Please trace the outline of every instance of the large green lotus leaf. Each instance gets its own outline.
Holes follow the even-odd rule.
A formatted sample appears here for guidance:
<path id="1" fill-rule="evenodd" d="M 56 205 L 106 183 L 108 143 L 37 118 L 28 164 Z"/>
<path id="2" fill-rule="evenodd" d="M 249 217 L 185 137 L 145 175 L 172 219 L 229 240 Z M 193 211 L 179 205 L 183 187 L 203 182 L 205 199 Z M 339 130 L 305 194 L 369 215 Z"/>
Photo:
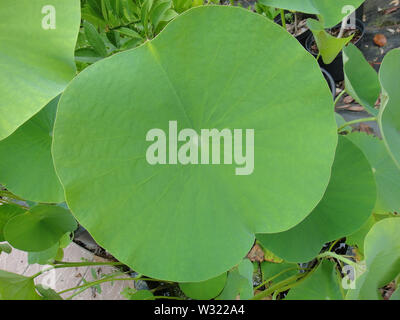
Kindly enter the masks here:
<path id="1" fill-rule="evenodd" d="M 27 211 L 20 206 L 15 204 L 3 204 L 1 205 L 0 206 L 0 242 L 1 242 L 5 241 L 4 234 L 4 228 L 8 221 L 12 218 L 18 215 L 22 214 L 26 212 Z"/>
<path id="2" fill-rule="evenodd" d="M 265 5 L 288 10 L 297 11 L 312 14 L 321 15 L 324 22 L 324 26 L 327 28 L 334 26 L 340 22 L 343 18 L 352 12 L 360 6 L 365 0 L 259 0 L 259 2 Z M 349 10 L 349 6 L 353 6 L 354 10 Z"/>
<path id="3" fill-rule="evenodd" d="M 73 80 L 61 97 L 54 131 L 53 154 L 56 170 L 64 187 L 68 204 L 76 217 L 101 245 L 135 270 L 152 277 L 183 282 L 199 282 L 215 277 L 237 264 L 250 249 L 256 232 L 277 232 L 289 229 L 305 218 L 321 199 L 328 183 L 337 140 L 336 127 L 331 96 L 315 60 L 287 33 L 269 20 L 241 8 L 224 6 L 205 6 L 189 10 L 169 24 L 159 36 L 139 47 L 100 61 L 86 69 Z M 159 128 L 167 132 L 170 120 L 177 120 L 178 129 L 192 128 L 199 133 L 201 129 L 254 129 L 255 171 L 248 175 L 235 175 L 235 164 L 207 165 L 150 165 L 146 160 L 146 151 L 152 142 L 145 142 L 148 130 Z M 301 122 L 302 130 L 294 130 Z"/>
<path id="4" fill-rule="evenodd" d="M 224 287 L 227 280 L 227 273 L 225 272 L 219 276 L 202 282 L 180 283 L 179 285 L 182 291 L 189 297 L 193 299 L 202 300 L 208 300 L 214 298 L 221 293 Z"/>
<path id="5" fill-rule="evenodd" d="M 8 221 L 4 228 L 4 237 L 12 246 L 20 250 L 38 252 L 48 249 L 57 243 L 65 233 L 74 231 L 77 227 L 76 221 L 68 210 L 58 206 L 41 204 L 31 208 L 31 209 L 22 215 L 18 215 Z"/>
<path id="6" fill-rule="evenodd" d="M 343 67 L 345 78 L 345 85 L 347 93 L 351 95 L 355 100 L 365 107 L 368 112 L 374 115 L 378 115 L 378 111 L 375 107 L 375 104 L 379 97 L 381 90 L 378 75 L 364 57 L 361 51 L 353 44 L 349 43 L 343 50 Z"/>
<path id="7" fill-rule="evenodd" d="M 0 300 L 39 300 L 41 299 L 35 289 L 34 279 L 13 273 L 11 273 L 6 271 L 0 270 Z"/>
<path id="8" fill-rule="evenodd" d="M 400 273 L 400 218 L 387 218 L 376 223 L 369 232 L 365 238 L 364 247 L 366 270 L 362 275 L 356 278 L 355 289 L 348 292 L 346 299 L 370 300 L 383 299 L 379 289 L 393 281 Z"/>
<path id="9" fill-rule="evenodd" d="M 74 58 L 74 50 L 80 24 L 80 0 L 17 0 L 1 0 L 0 5 L 0 65 L 2 71 L 0 75 L 0 140 L 8 136 L 35 114 L 63 90 L 76 73 Z"/>
<path id="10" fill-rule="evenodd" d="M 362 132 L 355 132 L 346 136 L 362 150 L 370 163 L 373 171 L 377 187 L 377 198 L 374 210 L 374 213 L 400 212 L 400 171 L 389 154 L 382 140 Z"/>
<path id="11" fill-rule="evenodd" d="M 386 54 L 381 66 L 379 76 L 383 92 L 382 103 L 378 119 L 384 142 L 396 163 L 400 167 L 400 89 L 400 49 L 395 49 Z"/>
<path id="12" fill-rule="evenodd" d="M 302 222 L 288 231 L 274 234 L 258 234 L 257 238 L 263 246 L 267 248 L 286 261 L 297 262 L 305 262 L 314 258 L 320 251 L 324 243 L 343 237 L 356 231 L 365 223 L 371 214 L 375 203 L 376 195 L 375 184 L 372 171 L 368 161 L 360 149 L 345 137 L 340 137 L 332 172 L 332 176 L 324 197 L 312 213 Z"/>
<path id="13" fill-rule="evenodd" d="M 342 300 L 343 296 L 341 292 L 338 275 L 333 262 L 326 260 L 324 260 L 310 276 L 297 286 L 293 287 L 289 292 L 285 300 Z"/>
<path id="14" fill-rule="evenodd" d="M 56 203 L 64 201 L 63 189 L 55 172 L 51 152 L 51 147 L 54 121 L 57 108 L 58 98 L 55 98 L 43 109 L 32 118 L 26 122 L 7 138 L 0 141 L 0 181 L 9 190 L 21 198 L 37 202 Z"/>

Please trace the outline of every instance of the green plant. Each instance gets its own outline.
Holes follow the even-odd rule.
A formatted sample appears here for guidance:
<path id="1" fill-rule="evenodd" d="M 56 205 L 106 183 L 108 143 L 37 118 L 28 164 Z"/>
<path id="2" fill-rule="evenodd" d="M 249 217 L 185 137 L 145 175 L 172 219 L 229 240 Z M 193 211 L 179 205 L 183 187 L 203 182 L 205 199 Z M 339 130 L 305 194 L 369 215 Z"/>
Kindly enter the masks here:
<path id="1" fill-rule="evenodd" d="M 307 24 L 313 34 L 320 53 L 317 57 L 321 56 L 325 64 L 331 63 L 337 56 L 343 48 L 343 47 L 349 43 L 354 35 L 350 36 L 346 38 L 342 38 L 343 31 L 342 29 L 337 38 L 328 33 L 325 29 L 333 27 L 340 23 L 346 17 L 359 7 L 365 0 L 337 0 L 339 1 L 324 0 L 258 0 L 263 4 L 274 7 L 293 11 L 297 11 L 316 15 L 319 19 L 308 19 Z"/>
<path id="2" fill-rule="evenodd" d="M 0 48 L 0 63 L 8 63 L 19 83 L 7 84 L 8 76 L 1 74 L 0 105 L 8 116 L 0 121 L 0 182 L 0 242 L 0 255 L 10 253 L 11 246 L 28 252 L 29 262 L 51 266 L 28 278 L 0 270 L 0 299 L 71 299 L 91 287 L 101 293 L 101 283 L 136 280 L 159 283 L 153 290 L 126 289 L 123 294 L 131 300 L 176 299 L 283 299 L 288 291 L 287 299 L 380 299 L 379 289 L 390 283 L 398 287 L 399 264 L 398 227 L 400 169 L 399 165 L 399 48 L 389 52 L 382 63 L 379 76 L 371 69 L 358 49 L 351 44 L 343 50 L 346 91 L 369 110 L 372 116 L 368 121 L 378 121 L 383 134 L 383 141 L 360 133 L 349 133 L 351 124 L 362 120 L 347 122 L 334 114 L 332 98 L 316 61 L 285 31 L 261 16 L 233 6 L 202 6 L 187 11 L 186 3 L 174 1 L 162 8 L 182 12 L 155 37 L 157 26 L 151 18 L 155 2 L 140 2 L 137 23 L 125 17 L 128 1 L 83 1 L 84 27 L 79 32 L 79 1 L 53 0 L 61 30 L 69 45 L 49 52 L 44 65 L 38 64 L 43 48 L 40 41 L 32 41 L 33 51 L 28 55 L 21 53 L 20 44 L 7 38 L 8 45 Z M 99 276 L 94 270 L 92 280 L 58 292 L 34 283 L 36 278 L 53 269 L 101 265 L 125 267 L 113 273 Z M 105 248 L 120 261 L 114 262 L 63 262 L 63 250 L 70 242 L 78 221 Z M 114 32 L 140 34 L 145 41 L 135 49 L 114 54 L 106 44 L 112 41 Z M 89 66 L 76 75 L 72 53 L 76 41 L 76 50 L 89 49 L 97 54 Z M 338 243 L 345 241 L 356 248 L 357 256 L 346 256 L 335 252 Z M 48 3 L 24 1 L 24 13 L 30 17 Z M 224 138 L 217 141 L 198 140 L 207 129 L 216 129 Z M 159 289 L 181 288 L 184 293 L 166 297 L 157 295 Z M 350 266 L 356 274 L 356 289 L 352 289 L 346 272 Z M 11 12 L 12 0 L 0 3 L 0 12 Z M 52 30 L 32 28 L 35 40 Z M 69 84 L 58 79 L 62 71 L 71 76 Z M 16 52 L 23 58 L 24 64 L 8 57 Z M 44 81 L 49 84 L 42 92 L 33 89 Z M 142 273 L 133 278 L 125 276 L 133 270 Z M 152 153 L 157 161 L 149 163 L 147 155 Z M 374 104 L 380 94 L 381 102 L 378 109 Z M 77 22 L 67 28 L 63 22 Z M 29 92 L 35 99 L 23 99 Z M 256 258 L 248 252 L 258 250 Z M 54 76 L 49 75 L 49 60 Z M 398 288 L 392 298 L 400 296 Z M 48 35 L 48 41 L 59 43 Z M 252 153 L 255 161 L 247 161 Z M 321 16 L 330 15 L 321 9 Z M 260 279 L 253 283 L 255 273 Z"/>

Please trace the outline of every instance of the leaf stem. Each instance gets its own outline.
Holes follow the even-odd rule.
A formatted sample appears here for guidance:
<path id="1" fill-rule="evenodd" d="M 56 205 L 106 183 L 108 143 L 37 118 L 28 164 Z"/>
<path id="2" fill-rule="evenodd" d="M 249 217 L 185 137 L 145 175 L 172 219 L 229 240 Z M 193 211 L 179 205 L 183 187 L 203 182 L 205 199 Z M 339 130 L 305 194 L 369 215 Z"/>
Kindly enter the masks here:
<path id="1" fill-rule="evenodd" d="M 285 14 L 283 9 L 280 10 L 282 25 L 282 26 L 286 31 L 286 25 Z"/>
<path id="2" fill-rule="evenodd" d="M 256 290 L 267 284 L 269 282 L 275 279 L 283 274 L 293 270 L 300 269 L 296 267 L 292 267 L 284 270 L 264 281 L 259 285 L 254 288 L 254 290 Z"/>
<path id="3" fill-rule="evenodd" d="M 343 91 L 336 97 L 334 102 L 334 106 L 336 106 L 340 99 L 346 92 L 345 90 L 341 90 Z"/>
<path id="4" fill-rule="evenodd" d="M 162 280 L 155 279 L 138 277 L 132 278 L 133 277 L 119 278 L 113 278 L 113 276 L 108 277 L 90 282 L 86 282 L 85 284 L 74 287 L 58 292 L 58 294 L 62 294 L 67 292 L 76 290 L 80 289 L 82 289 L 68 297 L 67 300 L 69 300 L 81 293 L 87 289 L 96 285 L 98 285 L 106 282 L 119 281 L 137 281 L 141 280 L 146 281 L 155 281 L 159 282 Z M 167 281 L 163 281 L 161 282 L 169 283 L 171 283 Z"/>
<path id="5" fill-rule="evenodd" d="M 346 127 L 350 125 L 364 122 L 368 122 L 377 121 L 377 117 L 371 117 L 369 118 L 363 118 L 354 120 L 347 122 L 338 128 L 338 132 L 340 132 Z"/>
<path id="6" fill-rule="evenodd" d="M 119 262 L 57 262 L 56 260 L 55 264 L 48 268 L 40 271 L 30 277 L 32 279 L 33 279 L 39 276 L 44 273 L 49 271 L 53 269 L 63 268 L 74 267 L 96 266 L 106 265 L 111 266 L 117 266 L 124 265 L 123 263 Z"/>
<path id="7" fill-rule="evenodd" d="M 323 259 L 328 257 L 329 258 L 334 258 L 345 263 L 354 267 L 357 267 L 357 263 L 349 259 L 335 253 L 333 252 L 327 251 L 323 253 L 322 253 L 317 256 L 318 259 Z"/>
<path id="8" fill-rule="evenodd" d="M 269 288 L 261 292 L 250 299 L 251 300 L 260 300 L 265 297 L 284 286 L 293 282 L 296 282 L 298 279 L 299 278 L 303 276 L 302 274 L 298 274 L 284 280 Z"/>

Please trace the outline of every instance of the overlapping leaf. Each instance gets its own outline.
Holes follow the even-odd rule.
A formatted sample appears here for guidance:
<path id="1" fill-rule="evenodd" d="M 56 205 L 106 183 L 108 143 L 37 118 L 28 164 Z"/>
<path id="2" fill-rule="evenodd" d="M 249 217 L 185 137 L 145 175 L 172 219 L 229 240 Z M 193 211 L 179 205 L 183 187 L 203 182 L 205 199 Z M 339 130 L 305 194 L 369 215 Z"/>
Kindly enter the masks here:
<path id="1" fill-rule="evenodd" d="M 264 246 L 285 260 L 293 262 L 307 262 L 318 254 L 324 243 L 331 241 L 352 233 L 359 229 L 371 215 L 375 202 L 376 197 L 375 184 L 371 168 L 363 152 L 345 137 L 340 137 L 330 182 L 323 198 L 311 214 L 302 222 L 288 231 L 274 234 L 260 234 L 256 237 Z"/>
<path id="2" fill-rule="evenodd" d="M 8 221 L 4 228 L 4 238 L 14 247 L 21 250 L 28 251 L 39 252 L 48 249 L 57 243 L 65 233 L 74 231 L 77 227 L 76 222 L 69 211 L 59 206 L 47 205 L 36 205 L 24 214 L 17 215 Z"/>
<path id="3" fill-rule="evenodd" d="M 381 65 L 379 76 L 383 92 L 382 102 L 378 119 L 381 131 L 385 144 L 387 147 L 394 160 L 400 168 L 400 89 L 400 49 L 395 49 L 387 53 Z"/>
<path id="4" fill-rule="evenodd" d="M 57 108 L 58 98 L 54 98 L 46 107 L 16 130 L 13 134 L 0 142 L 0 182 L 15 194 L 25 199 L 37 202 L 54 203 L 58 203 L 64 201 L 64 193 L 58 178 L 55 172 L 51 152 L 51 148 L 53 132 L 53 125 Z"/>
<path id="5" fill-rule="evenodd" d="M 4 234 L 4 228 L 8 221 L 14 217 L 18 215 L 20 215 L 26 212 L 27 211 L 20 206 L 15 204 L 3 204 L 1 205 L 0 206 L 0 242 L 1 242 L 5 241 Z"/>
<path id="6" fill-rule="evenodd" d="M 214 298 L 221 293 L 224 287 L 227 280 L 227 273 L 224 273 L 219 276 L 202 282 L 180 283 L 179 285 L 181 289 L 188 297 L 199 300 L 208 300 Z"/>
<path id="7" fill-rule="evenodd" d="M 292 288 L 287 295 L 286 300 L 341 300 L 344 298 L 340 287 L 339 279 L 334 263 L 324 259 L 314 272 L 308 276 L 301 284 Z"/>
<path id="8" fill-rule="evenodd" d="M 54 0 L 50 2 L 46 0 L 21 0 L 17 1 L 11 0 L 1 0 L 0 5 L 0 63 L 2 71 L 0 75 L 0 140 L 5 138 L 40 110 L 51 100 L 61 92 L 75 75 L 74 50 L 80 23 L 80 9 L 79 0 Z"/>
<path id="9" fill-rule="evenodd" d="M 31 278 L 8 272 L 0 270 L 0 300 L 39 300 L 41 299 L 35 289 L 35 285 L 33 279 Z"/>
<path id="10" fill-rule="evenodd" d="M 381 87 L 379 82 L 378 75 L 376 72 L 366 60 L 360 50 L 354 45 L 350 43 L 343 51 L 343 67 L 345 78 L 345 85 L 347 93 L 353 97 L 358 102 L 365 107 L 368 112 L 376 116 L 379 111 L 375 108 L 375 104 L 379 97 L 381 91 Z"/>
<path id="11" fill-rule="evenodd" d="M 249 259 L 245 259 L 240 262 L 238 266 L 234 268 L 229 272 L 226 280 L 226 284 L 222 292 L 215 300 L 247 300 L 253 297 L 253 266 Z"/>
<path id="12" fill-rule="evenodd" d="M 349 290 L 346 299 L 371 300 L 379 300 L 383 298 L 379 289 L 393 281 L 400 273 L 400 218 L 389 218 L 378 222 L 372 228 L 365 238 L 365 245 L 364 249 L 365 255 L 366 271 L 356 279 L 356 285 L 354 290 Z"/>
<path id="13" fill-rule="evenodd" d="M 400 171 L 389 154 L 382 140 L 370 135 L 363 133 L 355 132 L 347 136 L 347 137 L 363 151 L 373 169 L 373 171 L 377 187 L 377 196 L 374 213 L 379 213 L 381 214 L 389 212 L 393 213 L 396 212 L 400 212 Z"/>

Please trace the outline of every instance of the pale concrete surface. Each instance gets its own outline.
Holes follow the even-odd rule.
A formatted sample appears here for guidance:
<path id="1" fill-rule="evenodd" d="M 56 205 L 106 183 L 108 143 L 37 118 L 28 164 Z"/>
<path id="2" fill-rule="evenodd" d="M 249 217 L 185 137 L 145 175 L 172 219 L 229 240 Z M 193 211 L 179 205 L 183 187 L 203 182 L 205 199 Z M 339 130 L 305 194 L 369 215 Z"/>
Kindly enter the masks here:
<path id="1" fill-rule="evenodd" d="M 35 279 L 35 283 L 39 283 L 51 287 L 57 292 L 61 291 L 84 284 L 84 279 L 89 282 L 94 280 L 91 269 L 94 269 L 93 273 L 95 273 L 98 280 L 103 275 L 112 273 L 119 270 L 109 266 L 91 266 L 89 267 L 76 267 L 56 269 L 45 273 Z M 38 264 L 30 265 L 28 263 L 27 253 L 13 248 L 11 254 L 0 253 L 0 269 L 3 270 L 16 273 L 27 276 L 30 276 L 40 271 L 49 268 Z M 101 283 L 101 294 L 93 288 L 89 288 L 73 298 L 73 300 L 126 300 L 120 293 L 126 287 L 134 288 L 134 281 L 120 281 Z M 92 253 L 80 247 L 72 242 L 64 251 L 64 256 L 63 261 L 73 262 L 94 261 L 98 262 L 105 260 L 96 256 Z M 76 290 L 63 293 L 61 297 L 66 298 L 78 291 Z M 117 278 L 127 277 L 123 275 Z"/>

